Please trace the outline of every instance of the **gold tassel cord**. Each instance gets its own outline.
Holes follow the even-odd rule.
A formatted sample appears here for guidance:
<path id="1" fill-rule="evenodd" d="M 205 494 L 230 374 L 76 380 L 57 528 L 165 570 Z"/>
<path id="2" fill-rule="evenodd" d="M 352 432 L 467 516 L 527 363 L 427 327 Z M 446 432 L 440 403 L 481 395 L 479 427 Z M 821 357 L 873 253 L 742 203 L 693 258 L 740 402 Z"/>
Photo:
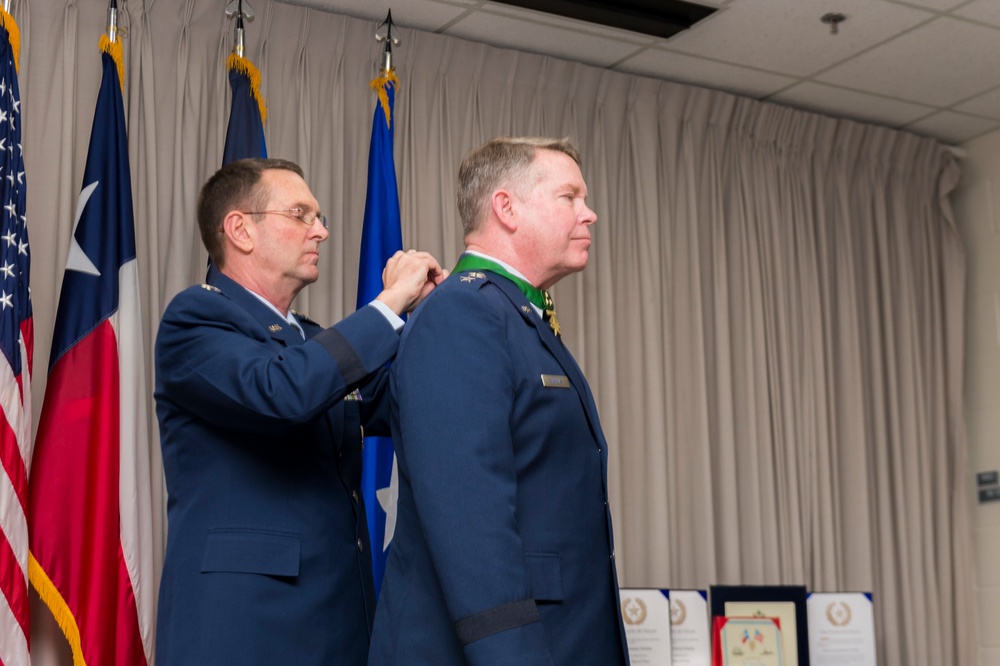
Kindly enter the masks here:
<path id="1" fill-rule="evenodd" d="M 227 59 L 227 70 L 231 71 L 234 70 L 247 76 L 251 85 L 251 93 L 258 105 L 262 124 L 266 122 L 267 111 L 265 102 L 260 92 L 260 87 L 261 75 L 258 69 L 249 60 L 232 52 Z"/>
<path id="2" fill-rule="evenodd" d="M 30 552 L 28 565 L 30 582 L 38 593 L 41 599 L 49 609 L 66 638 L 73 654 L 73 660 L 74 666 L 86 666 L 82 651 L 82 642 L 77 622 L 67 604 L 58 589 Z"/>
<path id="3" fill-rule="evenodd" d="M 375 90 L 386 117 L 387 127 L 391 127 L 391 120 L 388 100 L 387 87 L 390 83 L 398 86 L 399 81 L 395 74 L 395 68 L 387 70 L 381 70 L 379 77 L 369 82 L 370 89 Z"/>
<path id="4" fill-rule="evenodd" d="M 119 39 L 113 42 L 109 39 L 107 35 L 103 34 L 100 39 L 99 44 L 99 49 L 103 52 L 109 54 L 115 62 L 119 77 L 120 86 L 124 95 L 124 63 L 123 48 Z"/>
<path id="5" fill-rule="evenodd" d="M 16 71 L 19 66 L 19 55 L 21 46 L 19 29 L 16 22 L 11 15 L 0 7 L 0 24 L 7 30 L 12 51 Z"/>

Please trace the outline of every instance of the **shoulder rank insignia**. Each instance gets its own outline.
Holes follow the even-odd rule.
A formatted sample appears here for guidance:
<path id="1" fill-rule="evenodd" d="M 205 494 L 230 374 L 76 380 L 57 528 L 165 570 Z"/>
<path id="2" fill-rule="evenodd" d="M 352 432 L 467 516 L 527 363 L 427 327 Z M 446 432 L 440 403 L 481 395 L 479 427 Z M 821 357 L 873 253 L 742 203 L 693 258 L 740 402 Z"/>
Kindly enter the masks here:
<path id="1" fill-rule="evenodd" d="M 485 279 L 485 274 L 481 272 L 471 272 L 460 278 L 462 282 L 470 283 L 478 279 Z"/>
<path id="2" fill-rule="evenodd" d="M 526 305 L 520 307 L 525 314 L 530 314 L 531 312 L 531 307 Z"/>
<path id="3" fill-rule="evenodd" d="M 306 315 L 293 309 L 292 308 L 291 313 L 293 314 L 300 320 L 303 322 L 311 323 L 315 324 L 316 322 Z"/>
<path id="4" fill-rule="evenodd" d="M 278 324 L 273 324 L 268 326 L 268 330 L 271 332 L 277 332 L 282 330 L 282 326 Z"/>
<path id="5" fill-rule="evenodd" d="M 208 291 L 219 293 L 221 293 L 221 290 L 219 288 L 209 284 L 205 283 L 204 283 L 199 286 L 204 289 Z"/>

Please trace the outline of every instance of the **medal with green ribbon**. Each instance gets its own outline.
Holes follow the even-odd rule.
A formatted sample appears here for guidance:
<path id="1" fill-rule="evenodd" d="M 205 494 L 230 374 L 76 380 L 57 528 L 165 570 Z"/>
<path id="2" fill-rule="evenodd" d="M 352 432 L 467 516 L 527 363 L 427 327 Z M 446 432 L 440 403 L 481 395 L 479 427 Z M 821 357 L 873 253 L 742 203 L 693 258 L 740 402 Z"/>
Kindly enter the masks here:
<path id="1" fill-rule="evenodd" d="M 463 254 L 451 273 L 457 273 L 472 270 L 486 270 L 502 276 L 510 280 L 519 288 L 529 301 L 543 311 L 543 317 L 549 324 L 555 336 L 561 336 L 561 329 L 557 319 L 553 301 L 548 291 L 540 289 L 532 285 L 524 279 L 511 273 L 495 261 L 471 254 Z"/>

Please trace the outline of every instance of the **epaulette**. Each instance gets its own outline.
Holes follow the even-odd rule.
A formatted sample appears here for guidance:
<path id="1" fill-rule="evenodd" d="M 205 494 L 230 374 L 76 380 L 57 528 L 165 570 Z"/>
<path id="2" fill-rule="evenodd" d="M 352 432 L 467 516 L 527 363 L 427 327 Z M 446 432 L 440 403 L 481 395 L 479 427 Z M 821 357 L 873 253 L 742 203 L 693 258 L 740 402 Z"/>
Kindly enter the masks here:
<path id="1" fill-rule="evenodd" d="M 204 283 L 199 286 L 204 289 L 208 291 L 222 294 L 221 289 L 216 286 Z"/>
<path id="2" fill-rule="evenodd" d="M 485 279 L 487 277 L 484 273 L 476 271 L 472 271 L 460 276 L 461 283 L 467 283 L 472 284 L 481 279 Z"/>
<path id="3" fill-rule="evenodd" d="M 291 313 L 293 314 L 301 321 L 307 323 L 315 324 L 318 326 L 319 324 L 306 315 L 293 309 L 292 308 Z"/>

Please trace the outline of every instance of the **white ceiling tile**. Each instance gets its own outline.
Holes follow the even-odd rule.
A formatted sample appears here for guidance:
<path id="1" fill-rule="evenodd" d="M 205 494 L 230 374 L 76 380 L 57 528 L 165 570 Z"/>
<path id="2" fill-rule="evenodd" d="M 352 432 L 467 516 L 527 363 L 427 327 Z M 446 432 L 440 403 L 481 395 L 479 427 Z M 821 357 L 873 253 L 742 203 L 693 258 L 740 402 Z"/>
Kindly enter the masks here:
<path id="1" fill-rule="evenodd" d="M 967 5 L 962 7 L 953 12 L 954 15 L 959 16 L 1000 27 L 1000 3 L 995 0 L 977 0 Z"/>
<path id="2" fill-rule="evenodd" d="M 968 1 L 969 0 L 906 0 L 907 4 L 917 5 L 924 8 L 941 11 L 946 11 L 954 8 Z"/>
<path id="3" fill-rule="evenodd" d="M 445 2 L 437 0 L 366 0 L 362 3 L 357 0 L 274 0 L 280 3 L 304 6 L 367 20 L 380 22 L 384 20 L 389 10 L 394 9 L 393 22 L 399 26 L 434 32 L 470 9 L 482 4 L 476 0 L 449 0 Z"/>
<path id="4" fill-rule="evenodd" d="M 983 116 L 1000 120 L 1000 89 L 996 89 L 966 101 L 955 106 L 953 110 L 966 113 Z"/>
<path id="5" fill-rule="evenodd" d="M 717 89 L 755 98 L 762 98 L 793 83 L 794 79 L 779 75 L 694 57 L 683 54 L 669 52 L 658 49 L 649 49 L 615 66 L 616 70 L 636 74 Z"/>
<path id="6" fill-rule="evenodd" d="M 994 121 L 949 111 L 943 111 L 911 124 L 904 128 L 924 135 L 931 136 L 952 144 L 959 144 L 987 133 L 1000 127 L 1000 121 Z"/>
<path id="7" fill-rule="evenodd" d="M 813 82 L 804 82 L 774 95 L 768 100 L 837 117 L 843 117 L 893 127 L 901 127 L 933 112 L 934 108 Z"/>
<path id="8" fill-rule="evenodd" d="M 636 51 L 638 45 L 589 33 L 557 27 L 555 25 L 495 14 L 487 11 L 477 11 L 457 22 L 443 32 L 446 34 L 508 48 L 537 53 L 541 53 L 598 66 L 610 66 Z"/>
<path id="9" fill-rule="evenodd" d="M 1000 35 L 997 30 L 955 19 L 941 17 L 817 76 L 817 80 L 933 106 L 949 106 L 1000 84 L 1000 69 L 997 65 L 997 58 L 982 57 L 987 54 L 1000 52 L 997 45 Z"/>
<path id="10" fill-rule="evenodd" d="M 726 7 L 700 22 L 691 29 L 667 40 L 671 49 L 784 74 L 799 76 L 811 75 L 927 20 L 934 15 L 922 10 L 871 0 L 839 0 L 833 3 L 797 0 L 770 0 L 766 3 L 746 0 Z M 841 24 L 836 35 L 819 19 L 832 9 L 847 15 L 847 20 Z"/>

